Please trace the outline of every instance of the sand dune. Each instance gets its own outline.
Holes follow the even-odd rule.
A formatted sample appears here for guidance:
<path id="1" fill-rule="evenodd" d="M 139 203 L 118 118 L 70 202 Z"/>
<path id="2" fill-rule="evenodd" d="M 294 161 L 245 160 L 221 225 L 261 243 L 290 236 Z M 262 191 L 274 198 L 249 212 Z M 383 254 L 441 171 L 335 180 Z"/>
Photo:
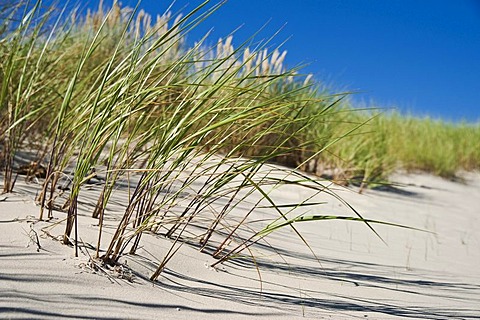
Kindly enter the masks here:
<path id="1" fill-rule="evenodd" d="M 216 260 L 189 245 L 183 245 L 156 283 L 147 280 L 171 241 L 150 235 L 143 237 L 142 246 L 137 255 L 123 257 L 129 269 L 94 273 L 89 267 L 87 251 L 93 255 L 97 232 L 97 221 L 89 217 L 88 207 L 81 205 L 79 221 L 80 236 L 84 244 L 81 256 L 75 259 L 73 249 L 45 236 L 41 228 L 49 227 L 49 234 L 54 237 L 63 234 L 63 223 L 53 228 L 51 223 L 60 222 L 66 213 L 55 212 L 55 219 L 49 222 L 36 222 L 39 210 L 33 200 L 38 188 L 37 184 L 18 181 L 15 193 L 0 195 L 0 318 L 5 319 L 226 319 L 262 318 L 267 319 L 340 319 L 357 318 L 380 319 L 480 319 L 480 173 L 464 173 L 465 182 L 454 182 L 427 175 L 398 175 L 391 178 L 399 185 L 383 190 L 369 190 L 363 195 L 335 186 L 336 192 L 367 218 L 402 224 L 430 231 L 426 232 L 381 225 L 374 226 L 384 243 L 362 223 L 345 221 L 327 221 L 298 224 L 298 228 L 307 241 L 318 260 L 292 231 L 286 228 L 273 233 L 267 240 L 273 247 L 260 243 L 253 248 L 256 260 L 245 258 L 226 262 L 217 269 L 208 267 Z M 328 197 L 318 196 L 318 200 L 328 202 L 313 209 L 322 214 L 344 214 L 348 211 L 343 204 Z M 293 188 L 280 189 L 273 195 L 287 201 L 297 201 L 307 195 L 307 191 Z M 106 228 L 107 235 L 113 233 L 113 227 Z M 39 236 L 40 249 L 36 241 L 35 235 Z"/>

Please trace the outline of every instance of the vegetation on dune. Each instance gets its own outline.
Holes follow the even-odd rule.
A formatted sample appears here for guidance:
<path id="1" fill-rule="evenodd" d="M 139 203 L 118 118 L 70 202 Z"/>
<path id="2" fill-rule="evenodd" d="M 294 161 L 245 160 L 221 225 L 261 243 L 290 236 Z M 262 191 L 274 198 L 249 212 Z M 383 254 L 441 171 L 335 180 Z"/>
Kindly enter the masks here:
<path id="1" fill-rule="evenodd" d="M 337 179 L 356 182 L 360 181 L 366 184 L 387 181 L 389 176 L 395 171 L 401 169 L 408 171 L 422 171 L 448 178 L 453 178 L 462 170 L 478 170 L 480 166 L 480 125 L 467 123 L 450 123 L 439 120 L 402 115 L 395 112 L 372 115 L 368 113 L 349 112 L 345 119 L 346 123 L 365 123 L 360 128 L 339 143 L 334 144 L 324 153 L 320 157 L 319 162 L 328 168 L 336 168 Z M 339 123 L 340 128 L 345 124 Z M 321 174 L 322 170 L 315 173 Z"/>
<path id="2" fill-rule="evenodd" d="M 330 94 L 320 85 L 284 66 L 285 52 L 270 47 L 270 39 L 251 48 L 252 38 L 234 48 L 231 35 L 209 48 L 203 38 L 190 47 L 185 41 L 185 35 L 220 7 L 207 7 L 205 3 L 184 16 L 172 16 L 168 12 L 154 21 L 146 12 L 114 5 L 109 11 L 101 6 L 98 11 L 85 16 L 55 8 L 43 8 L 40 0 L 33 5 L 13 4 L 1 6 L 0 45 L 0 114 L 1 158 L 4 192 L 12 191 L 15 184 L 16 157 L 21 150 L 35 151 L 35 166 L 45 166 L 42 192 L 37 196 L 41 211 L 39 219 L 51 218 L 54 210 L 63 207 L 67 212 L 63 243 L 78 244 L 77 209 L 84 185 L 99 173 L 104 179 L 91 215 L 99 220 L 99 234 L 96 255 L 109 263 L 115 263 L 125 251 L 135 253 L 145 232 L 162 233 L 173 242 L 152 278 L 157 277 L 185 239 L 196 243 L 222 261 L 234 256 L 279 227 L 291 227 L 304 240 L 293 224 L 299 221 L 335 219 L 331 216 L 295 217 L 294 210 L 310 204 L 308 199 L 298 204 L 276 204 L 269 192 L 282 185 L 304 186 L 317 193 L 332 193 L 315 179 L 293 169 L 298 169 L 321 176 L 328 175 L 339 182 L 357 181 L 363 184 L 385 180 L 392 171 L 399 168 L 430 171 L 443 176 L 453 176 L 458 169 L 478 169 L 480 164 L 480 127 L 472 125 L 454 125 L 432 120 L 404 117 L 397 114 L 372 116 L 369 112 L 353 109 L 346 98 L 347 94 Z M 122 217 L 105 251 L 100 252 L 105 214 L 112 195 L 126 180 L 128 197 Z M 250 215 L 259 208 L 272 210 L 279 218 L 262 225 L 245 225 Z M 249 203 L 250 208 L 240 221 L 226 219 L 242 203 Z M 353 220 L 368 224 L 378 222 L 365 220 L 353 210 Z M 60 203 L 59 188 L 68 194 L 66 203 Z M 267 163 L 280 163 L 286 167 L 268 167 Z"/>

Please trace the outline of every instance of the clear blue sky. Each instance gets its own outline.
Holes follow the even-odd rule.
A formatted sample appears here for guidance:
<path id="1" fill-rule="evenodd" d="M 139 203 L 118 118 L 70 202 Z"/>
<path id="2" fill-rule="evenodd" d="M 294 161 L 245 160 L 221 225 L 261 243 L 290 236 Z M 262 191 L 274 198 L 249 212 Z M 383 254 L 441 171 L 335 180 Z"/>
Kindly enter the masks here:
<path id="1" fill-rule="evenodd" d="M 283 27 L 276 39 L 276 45 L 289 38 L 283 48 L 288 51 L 286 63 L 291 67 L 304 63 L 310 63 L 303 71 L 313 74 L 319 80 L 328 83 L 337 91 L 346 90 L 361 91 L 353 97 L 355 101 L 375 102 L 382 107 L 396 107 L 403 111 L 409 111 L 416 115 L 429 115 L 435 118 L 457 121 L 464 119 L 472 122 L 480 120 L 480 0 L 229 0 L 212 16 L 190 34 L 189 39 L 193 42 L 213 28 L 211 43 L 241 27 L 234 35 L 234 45 L 240 43 L 261 28 L 266 22 L 271 21 L 257 39 L 266 38 Z M 152 14 L 163 13 L 172 1 L 143 0 L 140 7 Z M 197 0 L 176 0 L 172 11 L 188 12 L 202 2 Z M 123 0 L 124 5 L 135 5 L 137 0 Z M 96 0 L 90 2 L 90 7 L 95 7 Z"/>

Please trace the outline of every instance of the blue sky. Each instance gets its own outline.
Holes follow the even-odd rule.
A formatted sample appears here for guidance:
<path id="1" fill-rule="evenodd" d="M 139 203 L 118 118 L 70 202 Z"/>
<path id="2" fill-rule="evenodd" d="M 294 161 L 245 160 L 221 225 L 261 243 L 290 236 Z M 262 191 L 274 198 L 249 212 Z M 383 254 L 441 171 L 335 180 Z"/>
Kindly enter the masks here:
<path id="1" fill-rule="evenodd" d="M 354 101 L 372 103 L 384 108 L 395 107 L 404 112 L 410 112 L 416 115 L 426 115 L 451 121 L 480 121 L 480 0 L 264 0 L 229 0 L 212 16 L 190 34 L 189 39 L 193 42 L 212 29 L 211 43 L 241 27 L 235 34 L 233 43 L 239 44 L 261 28 L 268 21 L 267 26 L 256 39 L 267 38 L 282 28 L 274 43 L 278 45 L 288 39 L 282 48 L 288 51 L 286 62 L 288 66 L 293 67 L 299 64 L 308 63 L 305 73 L 313 73 L 317 80 L 327 83 L 336 91 L 359 91 L 353 97 Z M 172 1 L 143 0 L 140 7 L 152 14 L 163 13 Z M 172 11 L 188 12 L 202 2 L 197 0 L 176 0 Z M 135 5 L 137 0 L 123 0 L 122 4 Z M 95 1 L 91 1 L 90 6 L 95 7 Z"/>

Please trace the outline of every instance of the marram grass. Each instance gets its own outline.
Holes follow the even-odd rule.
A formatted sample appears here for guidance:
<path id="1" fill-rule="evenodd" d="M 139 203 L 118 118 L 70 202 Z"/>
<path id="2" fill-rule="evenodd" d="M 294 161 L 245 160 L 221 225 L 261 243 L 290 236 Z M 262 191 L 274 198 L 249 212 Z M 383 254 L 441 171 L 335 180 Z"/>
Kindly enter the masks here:
<path id="1" fill-rule="evenodd" d="M 270 192 L 283 185 L 293 185 L 337 197 L 334 193 L 302 170 L 319 176 L 328 175 L 340 183 L 358 182 L 364 187 L 370 183 L 384 181 L 395 169 L 424 170 L 444 176 L 453 176 L 459 169 L 478 170 L 480 162 L 480 129 L 478 125 L 454 125 L 426 119 L 418 119 L 397 115 L 374 115 L 366 111 L 352 109 L 345 94 L 331 94 L 295 69 L 291 70 L 284 66 L 285 53 L 278 48 L 271 48 L 268 40 L 252 49 L 247 46 L 248 41 L 234 48 L 232 35 L 210 47 L 205 45 L 205 37 L 189 47 L 184 39 L 187 33 L 218 9 L 219 5 L 207 8 L 206 2 L 185 15 L 173 17 L 169 12 L 153 21 L 148 13 L 115 5 L 110 9 L 101 8 L 84 16 L 59 8 L 45 8 L 40 0 L 34 4 L 22 3 L 1 7 L 0 40 L 0 107 L 1 159 L 4 193 L 14 189 L 18 153 L 26 149 L 37 155 L 35 161 L 44 165 L 46 170 L 38 200 L 40 207 L 39 219 L 51 218 L 55 209 L 63 208 L 67 213 L 63 243 L 78 246 L 82 231 L 78 227 L 78 205 L 82 200 L 85 185 L 99 174 L 103 180 L 90 214 L 99 221 L 96 257 L 106 263 L 117 263 L 122 255 L 136 253 L 146 232 L 162 234 L 173 242 L 150 279 L 155 280 L 184 242 L 193 243 L 222 262 L 234 257 L 279 228 L 291 228 L 308 247 L 307 243 L 295 226 L 298 222 L 340 219 L 363 222 L 368 226 L 379 221 L 366 220 L 352 208 L 352 217 L 323 215 L 305 216 L 297 212 L 303 208 L 322 205 L 309 199 L 293 204 L 276 203 Z M 104 234 L 105 211 L 112 205 L 111 195 L 124 185 L 128 196 L 113 235 L 105 247 L 101 247 Z M 277 218 L 262 225 L 250 224 L 256 210 L 271 210 Z M 229 219 L 246 203 L 249 207 L 240 219 Z M 60 201 L 59 188 L 68 196 Z M 272 167 L 268 163 L 279 163 L 284 167 Z"/>

